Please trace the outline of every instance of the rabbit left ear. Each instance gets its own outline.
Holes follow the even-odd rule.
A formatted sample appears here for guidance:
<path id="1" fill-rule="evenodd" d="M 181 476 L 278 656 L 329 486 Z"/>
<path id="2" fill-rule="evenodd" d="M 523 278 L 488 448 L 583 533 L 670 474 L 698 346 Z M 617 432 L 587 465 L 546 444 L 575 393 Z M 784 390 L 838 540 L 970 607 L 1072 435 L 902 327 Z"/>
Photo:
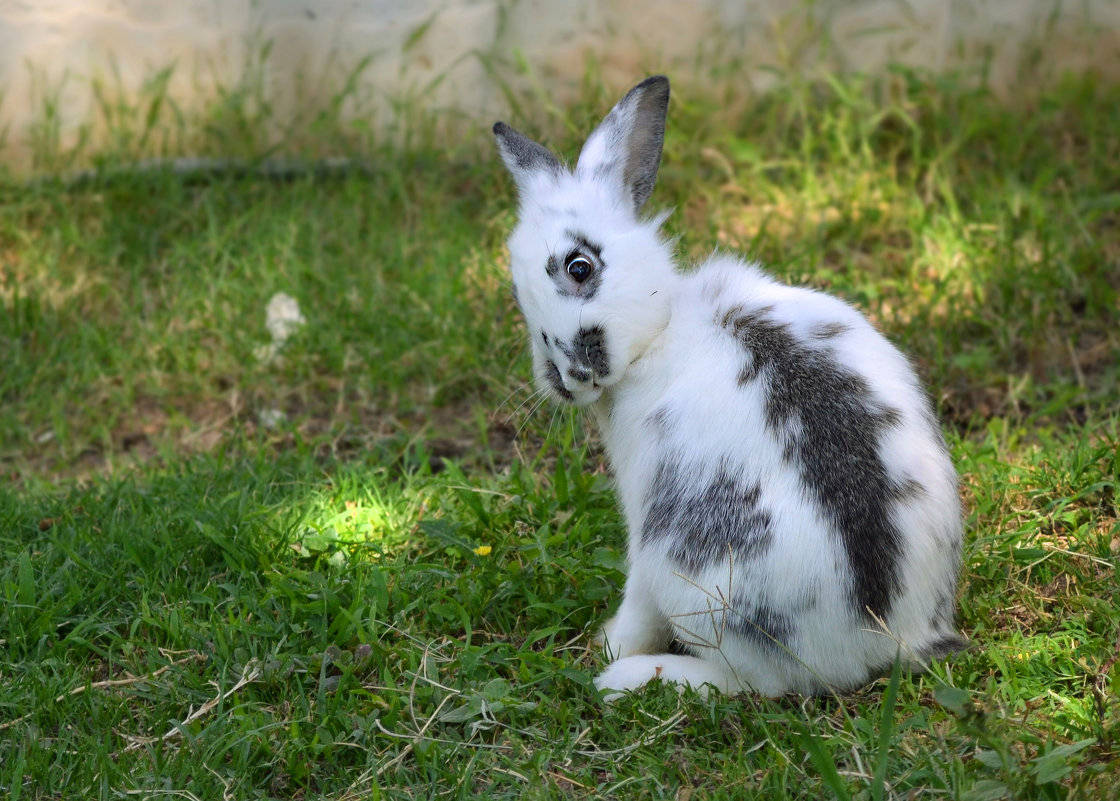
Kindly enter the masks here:
<path id="1" fill-rule="evenodd" d="M 612 110 L 586 141 L 577 163 L 576 172 L 580 178 L 606 179 L 631 200 L 635 215 L 643 207 L 653 190 L 661 158 L 670 88 L 669 80 L 663 76 L 652 76 L 634 87 Z"/>
<path id="2" fill-rule="evenodd" d="M 541 176 L 556 176 L 561 170 L 559 161 L 549 150 L 502 122 L 496 122 L 493 127 L 493 132 L 497 141 L 500 154 L 516 183 L 520 194 L 524 198 L 531 183 Z"/>

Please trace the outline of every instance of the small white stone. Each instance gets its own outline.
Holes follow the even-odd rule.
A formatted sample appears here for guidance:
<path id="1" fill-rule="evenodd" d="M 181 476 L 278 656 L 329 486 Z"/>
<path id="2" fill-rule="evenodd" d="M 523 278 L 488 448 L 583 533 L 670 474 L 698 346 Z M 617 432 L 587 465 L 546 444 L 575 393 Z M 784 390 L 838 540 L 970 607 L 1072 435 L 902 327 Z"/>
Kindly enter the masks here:
<path id="1" fill-rule="evenodd" d="M 281 410 L 273 408 L 269 408 L 260 410 L 258 417 L 260 423 L 264 428 L 269 429 L 275 428 L 287 420 L 287 415 Z"/>
<path id="2" fill-rule="evenodd" d="M 266 326 L 273 339 L 266 345 L 259 346 L 253 351 L 256 358 L 266 364 L 274 360 L 287 339 L 306 323 L 296 300 L 284 292 L 274 294 L 266 307 Z"/>
<path id="3" fill-rule="evenodd" d="M 280 345 L 306 322 L 295 299 L 285 293 L 281 292 L 273 295 L 266 308 L 266 326 L 271 334 L 276 345 Z"/>

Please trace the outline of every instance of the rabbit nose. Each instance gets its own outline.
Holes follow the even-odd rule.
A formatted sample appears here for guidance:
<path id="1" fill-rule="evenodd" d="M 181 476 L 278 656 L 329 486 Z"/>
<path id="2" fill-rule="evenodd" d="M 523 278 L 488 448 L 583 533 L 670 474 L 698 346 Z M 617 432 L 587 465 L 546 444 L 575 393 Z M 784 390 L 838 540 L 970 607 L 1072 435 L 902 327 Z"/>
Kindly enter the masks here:
<path id="1" fill-rule="evenodd" d="M 581 383 L 586 383 L 592 380 L 593 373 L 590 367 L 579 364 L 574 364 L 568 368 L 567 374 L 574 380 Z"/>

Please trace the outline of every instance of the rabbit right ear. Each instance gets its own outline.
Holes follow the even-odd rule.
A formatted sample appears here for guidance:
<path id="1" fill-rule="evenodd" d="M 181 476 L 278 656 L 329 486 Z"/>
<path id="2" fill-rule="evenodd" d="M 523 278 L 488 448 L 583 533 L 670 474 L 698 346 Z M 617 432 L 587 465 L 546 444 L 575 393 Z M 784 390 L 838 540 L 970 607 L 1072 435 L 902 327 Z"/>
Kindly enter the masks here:
<path id="1" fill-rule="evenodd" d="M 636 85 L 611 111 L 586 141 L 577 163 L 576 175 L 605 180 L 630 199 L 635 215 L 639 212 L 653 191 L 661 159 L 670 89 L 669 80 L 663 76 L 653 76 Z"/>
<path id="2" fill-rule="evenodd" d="M 559 160 L 547 149 L 500 121 L 494 124 L 493 131 L 497 141 L 500 154 L 516 183 L 523 199 L 532 180 L 543 176 L 553 177 L 561 171 Z"/>

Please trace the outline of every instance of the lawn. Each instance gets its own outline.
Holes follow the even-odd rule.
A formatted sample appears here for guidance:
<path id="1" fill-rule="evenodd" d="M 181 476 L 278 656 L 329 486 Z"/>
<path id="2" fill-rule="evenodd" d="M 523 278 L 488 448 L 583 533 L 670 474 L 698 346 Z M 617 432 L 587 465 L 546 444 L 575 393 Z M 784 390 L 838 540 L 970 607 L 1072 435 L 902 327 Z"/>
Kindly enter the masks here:
<path id="1" fill-rule="evenodd" d="M 962 481 L 968 533 L 960 595 L 961 624 L 974 646 L 925 676 L 893 675 L 851 696 L 811 699 L 703 698 L 656 685 L 605 709 L 590 682 L 602 660 L 590 639 L 619 597 L 624 533 L 599 444 L 583 416 L 534 399 L 525 334 L 509 292 L 503 241 L 513 223 L 514 193 L 483 122 L 450 145 L 422 135 L 407 149 L 345 136 L 361 168 L 296 172 L 131 170 L 116 152 L 99 178 L 0 182 L 0 795 L 12 799 L 129 798 L 413 798 L 1116 799 L 1120 793 L 1120 500 L 1120 87 L 1073 78 L 1004 103 L 961 79 L 897 71 L 882 79 L 794 80 L 743 107 L 679 90 L 671 106 L 665 161 L 651 208 L 676 207 L 666 226 L 684 256 L 698 259 L 717 246 L 751 253 L 786 281 L 823 288 L 853 302 L 910 355 L 933 393 Z M 511 118 L 569 155 L 615 96 L 615 86 L 547 119 Z M 272 349 L 265 308 L 278 292 L 297 300 L 304 323 Z"/>

